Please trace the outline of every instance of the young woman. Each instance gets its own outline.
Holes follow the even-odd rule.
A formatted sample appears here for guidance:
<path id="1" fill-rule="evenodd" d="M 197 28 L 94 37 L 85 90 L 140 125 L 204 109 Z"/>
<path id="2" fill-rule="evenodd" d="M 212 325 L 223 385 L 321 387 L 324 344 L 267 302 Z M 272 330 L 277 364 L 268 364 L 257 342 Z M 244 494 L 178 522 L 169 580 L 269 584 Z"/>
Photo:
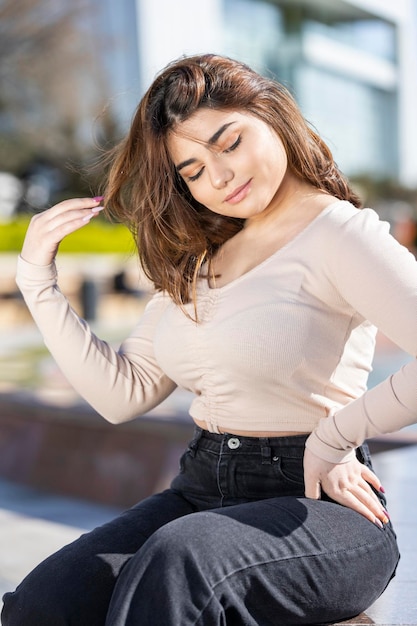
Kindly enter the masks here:
<path id="1" fill-rule="evenodd" d="M 156 290 L 138 324 L 117 353 L 93 335 L 59 292 L 54 260 L 61 239 L 86 224 L 101 210 L 100 199 L 69 199 L 32 219 L 19 261 L 18 284 L 52 354 L 73 386 L 111 423 L 132 419 L 156 406 L 178 386 L 194 392 L 190 413 L 196 424 L 195 436 L 181 459 L 180 471 L 169 489 L 144 500 L 112 522 L 85 535 L 38 566 L 4 602 L 3 626 L 82 626 L 295 625 L 338 621 L 362 612 L 378 598 L 394 574 L 399 555 L 380 482 L 371 469 L 365 438 L 413 423 L 417 417 L 417 359 L 371 390 L 366 390 L 377 327 L 411 355 L 417 356 L 417 262 L 390 234 L 373 209 L 358 209 L 360 202 L 336 166 L 327 145 L 308 126 L 286 89 L 238 62 L 212 54 L 178 59 L 159 75 L 141 101 L 128 136 L 114 152 L 103 201 L 109 213 L 126 222 L 136 233 L 139 257 Z"/>

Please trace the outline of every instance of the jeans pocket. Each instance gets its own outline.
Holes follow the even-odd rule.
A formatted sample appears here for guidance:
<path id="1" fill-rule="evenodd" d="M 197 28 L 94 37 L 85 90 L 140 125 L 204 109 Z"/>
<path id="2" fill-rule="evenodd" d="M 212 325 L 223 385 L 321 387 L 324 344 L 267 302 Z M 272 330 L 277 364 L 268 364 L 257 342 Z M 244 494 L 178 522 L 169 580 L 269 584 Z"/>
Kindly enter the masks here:
<path id="1" fill-rule="evenodd" d="M 276 466 L 277 470 L 285 480 L 294 485 L 302 486 L 304 490 L 304 474 L 303 463 L 300 459 L 291 457 L 281 456 L 277 459 Z"/>
<path id="2" fill-rule="evenodd" d="M 179 460 L 179 473 L 181 474 L 185 472 L 186 465 L 187 459 L 190 455 L 191 451 L 189 447 L 181 456 Z"/>
<path id="3" fill-rule="evenodd" d="M 280 460 L 274 461 L 266 464 L 262 462 L 261 456 L 251 458 L 239 455 L 231 459 L 228 466 L 228 480 L 229 496 L 232 492 L 238 498 L 256 499 L 258 500 L 292 495 L 301 496 L 305 493 L 303 484 L 291 479 L 287 479 L 282 473 L 279 468 Z"/>

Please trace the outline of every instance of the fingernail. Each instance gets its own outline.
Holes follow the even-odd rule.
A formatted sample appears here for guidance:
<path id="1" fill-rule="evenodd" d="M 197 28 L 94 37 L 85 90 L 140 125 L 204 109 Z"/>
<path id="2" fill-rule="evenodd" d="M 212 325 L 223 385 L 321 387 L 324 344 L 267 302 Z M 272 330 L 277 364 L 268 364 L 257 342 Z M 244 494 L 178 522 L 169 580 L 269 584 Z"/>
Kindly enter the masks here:
<path id="1" fill-rule="evenodd" d="M 376 518 L 375 518 L 374 522 L 378 527 L 382 529 L 383 528 L 383 524 L 380 519 Z"/>
<path id="2" fill-rule="evenodd" d="M 381 485 L 379 489 L 380 492 L 384 494 L 385 494 L 385 490 L 383 486 Z"/>
<path id="3" fill-rule="evenodd" d="M 91 209 L 92 213 L 96 214 L 97 213 L 103 210 L 105 208 L 102 206 L 96 206 L 98 207 L 94 207 Z"/>
<path id="4" fill-rule="evenodd" d="M 92 218 L 93 216 L 94 218 L 94 213 L 89 213 L 91 214 L 88 214 L 82 218 L 82 221 L 87 222 L 89 222 Z"/>
<path id="5" fill-rule="evenodd" d="M 94 201 L 99 202 L 103 200 L 104 198 L 104 196 L 97 196 L 93 198 Z"/>
<path id="6" fill-rule="evenodd" d="M 384 509 L 383 511 L 386 516 L 387 520 L 391 519 L 390 518 L 390 516 L 388 512 Z M 385 523 L 387 523 L 386 521 Z"/>

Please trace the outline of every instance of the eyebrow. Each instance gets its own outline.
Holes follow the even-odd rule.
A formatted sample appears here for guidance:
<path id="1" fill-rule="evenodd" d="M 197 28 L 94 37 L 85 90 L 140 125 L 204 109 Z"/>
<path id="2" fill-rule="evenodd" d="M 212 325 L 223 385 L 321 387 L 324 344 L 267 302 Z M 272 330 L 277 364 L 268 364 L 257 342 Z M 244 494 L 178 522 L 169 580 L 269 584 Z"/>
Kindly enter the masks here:
<path id="1" fill-rule="evenodd" d="M 210 146 L 216 144 L 218 140 L 228 127 L 235 123 L 233 121 L 223 125 L 210 137 L 206 143 Z M 197 159 L 191 158 L 182 162 L 175 167 L 178 172 L 185 167 L 196 162 Z"/>

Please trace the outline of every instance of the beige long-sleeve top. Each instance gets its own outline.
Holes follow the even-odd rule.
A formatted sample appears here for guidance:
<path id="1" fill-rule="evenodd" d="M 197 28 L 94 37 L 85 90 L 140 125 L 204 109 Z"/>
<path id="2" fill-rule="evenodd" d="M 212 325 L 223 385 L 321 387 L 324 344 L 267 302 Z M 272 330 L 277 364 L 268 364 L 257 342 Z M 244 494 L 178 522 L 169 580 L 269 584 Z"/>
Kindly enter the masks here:
<path id="1" fill-rule="evenodd" d="M 417 357 L 417 263 L 414 257 L 389 234 L 389 226 L 371 209 L 358 210 L 347 202 L 339 201 L 326 208 L 303 232 L 252 270 L 221 288 L 211 288 L 203 277 L 197 287 L 199 323 L 192 321 L 163 293 L 154 294 L 134 330 L 117 351 L 93 335 L 87 324 L 72 310 L 58 286 L 55 264 L 39 267 L 19 259 L 17 282 L 51 353 L 74 388 L 110 422 L 120 422 L 134 418 L 157 405 L 179 386 L 196 394 L 189 411 L 192 417 L 206 422 L 210 431 L 279 431 L 312 432 L 306 445 L 321 458 L 338 463 L 351 457 L 349 451 L 377 433 L 390 432 L 417 421 L 417 359 L 371 390 L 367 390 L 367 378 L 371 369 L 377 328 L 412 356 Z"/>

